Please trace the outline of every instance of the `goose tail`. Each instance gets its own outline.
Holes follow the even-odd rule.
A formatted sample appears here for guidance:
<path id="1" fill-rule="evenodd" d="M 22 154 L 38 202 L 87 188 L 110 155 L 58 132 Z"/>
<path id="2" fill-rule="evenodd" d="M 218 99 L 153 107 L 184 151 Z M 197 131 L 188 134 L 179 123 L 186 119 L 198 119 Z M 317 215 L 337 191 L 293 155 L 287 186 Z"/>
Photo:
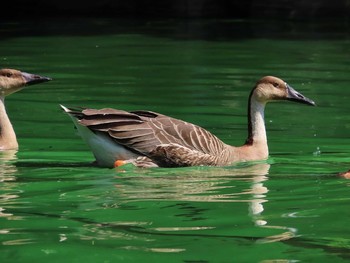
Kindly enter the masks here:
<path id="1" fill-rule="evenodd" d="M 74 107 L 69 107 L 69 108 L 61 104 L 60 103 L 60 107 L 64 110 L 63 111 L 72 117 L 74 117 L 80 119 L 82 116 L 82 112 L 84 108 L 80 107 L 72 108 Z"/>

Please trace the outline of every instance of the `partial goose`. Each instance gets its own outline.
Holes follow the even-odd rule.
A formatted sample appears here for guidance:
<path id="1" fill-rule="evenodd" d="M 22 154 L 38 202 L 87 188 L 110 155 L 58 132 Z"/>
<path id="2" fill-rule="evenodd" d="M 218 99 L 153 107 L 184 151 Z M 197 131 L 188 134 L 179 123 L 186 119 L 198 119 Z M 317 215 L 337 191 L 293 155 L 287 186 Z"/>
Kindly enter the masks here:
<path id="1" fill-rule="evenodd" d="M 20 90 L 26 86 L 27 86 L 44 82 L 51 80 L 50 78 L 18 71 L 14 69 L 0 69 L 0 150 L 18 149 L 18 144 L 14 130 L 12 125 L 6 112 L 5 105 L 5 97 L 15 92 Z"/>
<path id="2" fill-rule="evenodd" d="M 350 170 L 346 171 L 348 172 L 342 172 L 338 174 L 339 176 L 345 178 L 346 179 L 350 179 Z"/>
<path id="3" fill-rule="evenodd" d="M 108 167 L 118 166 L 127 163 L 132 163 L 136 166 L 143 167 L 161 167 L 206 166 L 223 166 L 238 162 L 268 159 L 269 155 L 264 120 L 264 109 L 267 102 L 278 100 L 289 100 L 314 106 L 315 103 L 298 92 L 281 79 L 267 75 L 258 81 L 250 94 L 248 104 L 248 138 L 243 146 L 235 147 L 226 144 L 208 131 L 193 124 L 151 111 L 135 111 L 129 112 L 110 108 L 100 109 L 78 109 L 61 106 L 65 112 L 69 114 L 83 139 L 91 149 L 99 166 Z"/>

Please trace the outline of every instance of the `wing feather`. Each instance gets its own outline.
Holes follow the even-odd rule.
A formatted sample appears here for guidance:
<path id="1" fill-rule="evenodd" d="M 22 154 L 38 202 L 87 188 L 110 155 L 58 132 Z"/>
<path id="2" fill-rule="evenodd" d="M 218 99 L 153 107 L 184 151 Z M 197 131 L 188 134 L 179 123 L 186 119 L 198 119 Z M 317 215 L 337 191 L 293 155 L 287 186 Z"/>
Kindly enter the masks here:
<path id="1" fill-rule="evenodd" d="M 154 112 L 146 111 L 136 111 L 130 112 L 108 108 L 96 110 L 96 109 L 71 110 L 71 114 L 79 119 L 80 124 L 87 127 L 93 131 L 105 133 L 118 143 L 132 150 L 147 156 L 160 145 L 178 145 L 191 151 L 205 154 L 215 156 L 219 155 L 225 147 L 224 143 L 211 133 L 200 127 L 190 123 L 163 115 Z"/>

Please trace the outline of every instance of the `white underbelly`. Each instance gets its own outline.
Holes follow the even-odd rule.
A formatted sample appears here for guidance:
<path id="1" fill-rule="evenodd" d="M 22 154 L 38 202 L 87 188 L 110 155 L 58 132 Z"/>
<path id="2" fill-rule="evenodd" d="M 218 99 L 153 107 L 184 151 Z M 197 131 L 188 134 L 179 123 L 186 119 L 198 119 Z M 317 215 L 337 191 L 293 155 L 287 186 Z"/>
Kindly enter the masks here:
<path id="1" fill-rule="evenodd" d="M 94 133 L 91 130 L 84 126 L 77 124 L 77 128 L 79 133 L 83 139 L 91 149 L 94 155 L 99 166 L 108 167 L 114 167 L 115 160 L 128 160 L 137 158 L 139 155 L 127 149 L 123 146 L 117 143 L 107 135 L 101 132 Z"/>

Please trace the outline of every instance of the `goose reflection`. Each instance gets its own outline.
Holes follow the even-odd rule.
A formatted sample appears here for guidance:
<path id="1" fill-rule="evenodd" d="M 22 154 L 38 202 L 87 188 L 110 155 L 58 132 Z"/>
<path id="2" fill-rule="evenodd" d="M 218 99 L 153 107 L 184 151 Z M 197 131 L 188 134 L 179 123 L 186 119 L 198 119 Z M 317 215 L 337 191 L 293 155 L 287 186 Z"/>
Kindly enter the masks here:
<path id="1" fill-rule="evenodd" d="M 2 193 L 0 196 L 0 217 L 14 218 L 13 214 L 6 212 L 6 209 L 4 207 L 14 199 L 18 198 L 18 195 L 14 194 L 12 190 L 13 184 L 8 183 L 16 180 L 16 177 L 14 175 L 17 171 L 17 167 L 13 164 L 17 159 L 17 155 L 16 157 L 17 150 L 9 150 L 5 151 L 0 151 L 0 180 L 1 186 L 0 188 Z"/>
<path id="2" fill-rule="evenodd" d="M 164 177 L 164 170 L 160 171 L 161 176 L 157 176 L 157 171 L 152 169 L 152 176 L 147 176 L 149 172 L 147 169 L 143 170 L 139 170 L 137 176 L 128 176 L 122 178 L 123 182 L 115 185 L 120 195 L 128 201 L 139 200 L 167 200 L 209 202 L 250 202 L 250 196 L 254 193 L 266 193 L 267 189 L 260 182 L 266 180 L 270 165 L 266 163 L 256 163 L 258 164 L 225 168 L 221 167 L 217 167 L 207 168 L 203 167 L 195 168 L 169 169 Z M 252 188 L 242 191 L 234 192 L 235 187 L 231 182 L 233 181 L 245 183 L 252 182 Z M 262 202 L 266 201 L 260 198 L 253 201 Z M 116 169 L 120 172 L 124 171 L 119 168 Z M 249 199 L 242 200 L 242 196 Z"/>
<path id="3" fill-rule="evenodd" d="M 128 176 L 124 177 L 118 176 L 117 180 L 123 180 L 115 186 L 119 195 L 126 203 L 136 201 L 177 201 L 200 202 L 211 202 L 218 203 L 227 202 L 248 203 L 248 214 L 256 227 L 271 229 L 282 230 L 282 233 L 275 235 L 256 239 L 257 242 L 273 242 L 290 239 L 295 236 L 295 230 L 285 226 L 277 226 L 269 225 L 267 219 L 264 218 L 264 203 L 268 201 L 267 195 L 269 191 L 265 184 L 268 179 L 270 164 L 266 163 L 257 163 L 255 164 L 226 168 L 222 168 L 173 169 L 169 169 L 168 175 L 164 176 L 164 170 L 161 176 L 154 176 L 155 171 L 152 171 L 152 176 L 147 176 L 148 170 L 141 170 L 139 175 L 131 177 Z M 153 231 L 162 232 L 185 230 L 183 227 L 165 227 L 152 229 Z M 203 230 L 203 226 L 199 226 L 198 230 Z M 188 230 L 195 230 L 191 226 Z"/>
<path id="4" fill-rule="evenodd" d="M 16 157 L 17 150 L 9 150 L 5 151 L 0 151 L 0 182 L 12 181 L 16 180 L 14 175 L 17 171 L 17 167 L 13 164 L 17 159 L 17 155 Z"/>

